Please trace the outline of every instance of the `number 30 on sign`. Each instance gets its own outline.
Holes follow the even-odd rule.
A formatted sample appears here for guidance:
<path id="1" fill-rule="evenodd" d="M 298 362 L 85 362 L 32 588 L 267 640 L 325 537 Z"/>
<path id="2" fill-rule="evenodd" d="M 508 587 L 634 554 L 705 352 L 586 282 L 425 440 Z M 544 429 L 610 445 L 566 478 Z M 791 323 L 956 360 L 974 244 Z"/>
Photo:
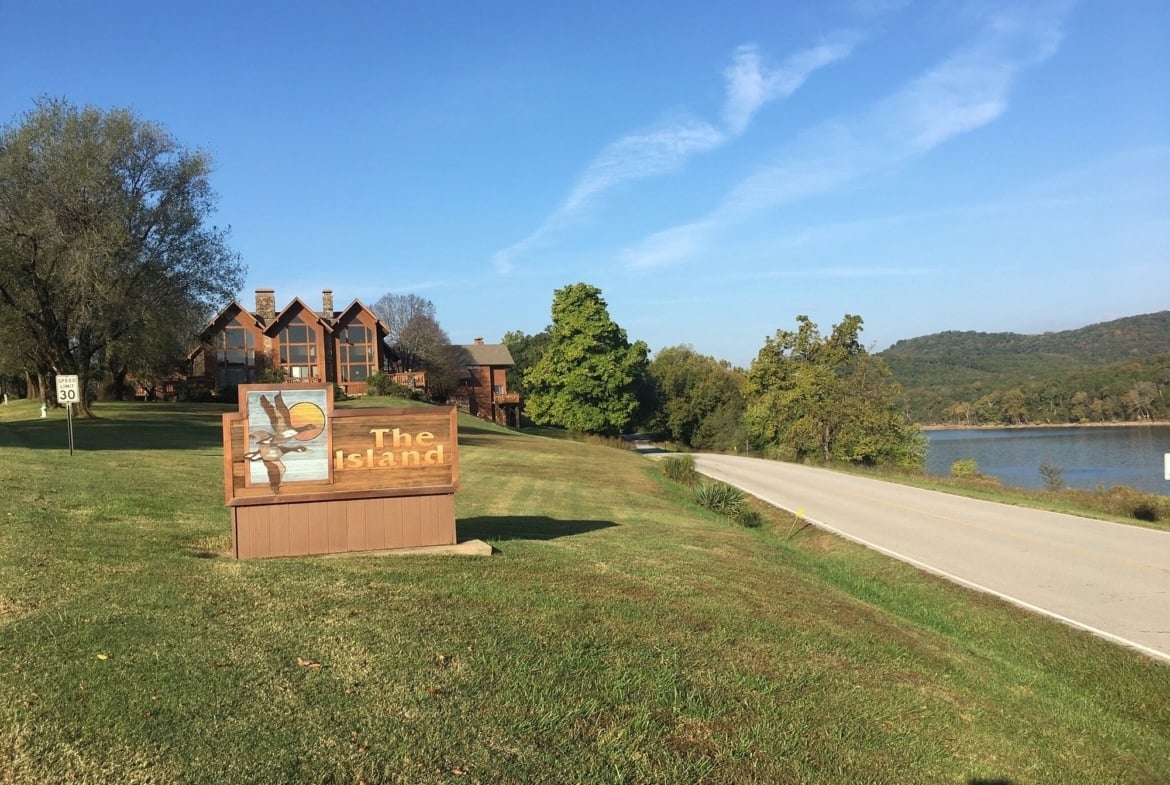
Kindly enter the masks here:
<path id="1" fill-rule="evenodd" d="M 77 375 L 57 375 L 56 380 L 57 396 L 60 403 L 67 404 L 79 401 L 79 380 Z"/>

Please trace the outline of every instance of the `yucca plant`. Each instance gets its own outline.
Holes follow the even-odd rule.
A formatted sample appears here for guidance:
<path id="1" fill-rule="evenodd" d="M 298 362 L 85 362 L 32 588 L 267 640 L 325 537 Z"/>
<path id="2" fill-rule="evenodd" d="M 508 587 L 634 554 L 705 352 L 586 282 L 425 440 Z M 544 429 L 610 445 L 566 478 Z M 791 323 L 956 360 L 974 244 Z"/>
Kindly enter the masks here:
<path id="1" fill-rule="evenodd" d="M 666 476 L 670 479 L 688 486 L 693 486 L 698 478 L 693 455 L 689 454 L 681 454 L 662 459 L 661 463 Z"/>
<path id="2" fill-rule="evenodd" d="M 698 484 L 694 488 L 694 497 L 697 503 L 706 508 L 732 518 L 738 518 L 743 512 L 745 501 L 743 491 L 736 487 L 722 482 L 715 481 Z"/>

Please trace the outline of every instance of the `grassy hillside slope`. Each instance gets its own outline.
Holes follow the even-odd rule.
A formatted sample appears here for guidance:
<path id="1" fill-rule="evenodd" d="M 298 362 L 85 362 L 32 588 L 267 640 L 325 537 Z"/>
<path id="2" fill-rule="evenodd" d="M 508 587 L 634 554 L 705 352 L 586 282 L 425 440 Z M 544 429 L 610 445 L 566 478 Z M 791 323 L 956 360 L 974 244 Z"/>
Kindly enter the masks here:
<path id="1" fill-rule="evenodd" d="M 489 558 L 367 556 L 238 562 L 228 558 L 228 515 L 222 503 L 219 413 L 206 408 L 157 405 L 100 405 L 99 420 L 77 423 L 78 454 L 68 457 L 62 416 L 43 421 L 23 402 L 0 409 L 0 781 L 126 783 L 752 783 L 1165 783 L 1170 777 L 1170 668 L 1084 634 L 952 586 L 830 536 L 808 531 L 786 540 L 789 518 L 776 514 L 762 530 L 746 530 L 698 509 L 645 458 L 622 451 L 506 432 L 478 423 L 464 422 L 460 442 L 463 485 L 457 500 L 460 537 L 488 539 L 499 552 Z"/>

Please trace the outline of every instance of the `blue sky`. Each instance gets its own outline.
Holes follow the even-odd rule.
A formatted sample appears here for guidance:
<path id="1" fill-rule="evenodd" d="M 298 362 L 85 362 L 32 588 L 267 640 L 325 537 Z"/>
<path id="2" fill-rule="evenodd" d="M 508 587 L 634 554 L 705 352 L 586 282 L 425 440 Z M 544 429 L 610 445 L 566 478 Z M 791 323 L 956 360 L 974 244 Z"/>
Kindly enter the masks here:
<path id="1" fill-rule="evenodd" d="M 847 312 L 865 318 L 864 342 L 879 350 L 900 339 L 951 329 L 1034 333 L 1170 308 L 1170 3 L 1159 0 L 1062 2 L 839 0 L 811 3 L 218 2 L 0 2 L 0 120 L 14 122 L 40 94 L 102 107 L 128 107 L 214 157 L 219 214 L 249 270 L 240 301 L 250 304 L 254 287 L 275 287 L 279 307 L 296 295 L 314 306 L 329 287 L 340 304 L 410 291 L 430 299 L 453 341 L 499 340 L 507 330 L 540 331 L 547 323 L 554 289 L 582 280 L 601 288 L 615 320 L 654 350 L 683 343 L 746 367 L 768 336 L 806 313 L 826 331 Z"/>

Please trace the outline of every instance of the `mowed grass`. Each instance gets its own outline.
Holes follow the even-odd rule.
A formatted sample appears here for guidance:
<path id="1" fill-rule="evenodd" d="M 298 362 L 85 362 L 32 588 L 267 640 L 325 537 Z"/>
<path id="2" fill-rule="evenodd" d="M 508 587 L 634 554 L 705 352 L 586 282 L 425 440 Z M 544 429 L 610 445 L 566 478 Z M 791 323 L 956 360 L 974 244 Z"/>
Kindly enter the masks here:
<path id="1" fill-rule="evenodd" d="M 787 540 L 791 517 L 776 512 L 762 529 L 747 530 L 699 509 L 647 459 L 624 451 L 507 432 L 475 421 L 461 420 L 459 536 L 486 539 L 498 550 L 491 558 L 354 556 L 237 562 L 229 558 L 229 515 L 223 503 L 219 410 L 198 406 L 98 404 L 100 419 L 76 423 L 77 454 L 68 456 L 62 412 L 40 421 L 33 406 L 14 401 L 0 415 L 0 783 L 776 783 L 1170 783 L 1170 667 L 808 529 Z"/>

